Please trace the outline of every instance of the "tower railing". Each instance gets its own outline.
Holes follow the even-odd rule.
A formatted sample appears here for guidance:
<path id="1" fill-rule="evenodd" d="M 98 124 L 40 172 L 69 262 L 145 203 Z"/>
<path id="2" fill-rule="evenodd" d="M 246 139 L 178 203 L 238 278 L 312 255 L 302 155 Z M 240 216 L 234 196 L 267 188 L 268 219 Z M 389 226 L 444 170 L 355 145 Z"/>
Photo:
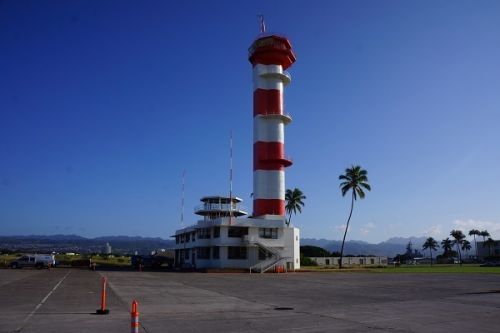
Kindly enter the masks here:
<path id="1" fill-rule="evenodd" d="M 247 210 L 248 209 L 244 206 L 236 203 L 231 204 L 227 203 L 206 203 L 198 205 L 194 208 L 194 212 L 207 211 L 223 211 L 228 212 L 233 211 L 233 212 L 237 211 L 241 211 L 246 212 Z"/>

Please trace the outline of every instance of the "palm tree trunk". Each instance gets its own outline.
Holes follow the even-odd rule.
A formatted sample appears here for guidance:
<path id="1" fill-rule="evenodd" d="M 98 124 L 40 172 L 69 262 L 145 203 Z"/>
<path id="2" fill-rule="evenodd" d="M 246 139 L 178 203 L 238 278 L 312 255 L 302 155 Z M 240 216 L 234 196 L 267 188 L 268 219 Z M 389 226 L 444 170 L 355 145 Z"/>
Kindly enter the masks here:
<path id="1" fill-rule="evenodd" d="M 431 268 L 433 265 L 432 261 L 433 261 L 432 253 L 432 249 L 429 248 L 430 252 L 431 262 Z"/>
<path id="2" fill-rule="evenodd" d="M 343 253 L 346 235 L 348 230 L 349 225 L 353 210 L 354 200 L 354 188 L 353 190 L 350 213 L 348 218 L 344 234 L 341 249 L 340 256 L 339 269 L 342 269 L 342 265 Z"/>
<path id="3" fill-rule="evenodd" d="M 460 266 L 462 266 L 461 253 L 459 244 L 457 242 L 457 248 L 459 256 L 459 262 Z"/>
<path id="4" fill-rule="evenodd" d="M 289 214 L 289 218 L 287 224 L 288 227 L 290 225 L 291 217 L 291 211 Z"/>
<path id="5" fill-rule="evenodd" d="M 475 234 L 473 234 L 475 246 L 476 257 L 476 261 L 478 257 L 478 252 L 477 243 L 475 238 Z"/>

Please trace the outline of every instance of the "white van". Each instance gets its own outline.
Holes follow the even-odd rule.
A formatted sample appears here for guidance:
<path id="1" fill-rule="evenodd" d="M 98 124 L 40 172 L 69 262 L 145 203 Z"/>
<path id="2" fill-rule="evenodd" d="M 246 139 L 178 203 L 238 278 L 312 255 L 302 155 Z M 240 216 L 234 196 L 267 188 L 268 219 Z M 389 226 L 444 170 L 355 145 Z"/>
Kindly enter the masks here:
<path id="1" fill-rule="evenodd" d="M 44 254 L 35 254 L 33 255 L 25 255 L 10 262 L 10 267 L 13 268 L 34 267 L 39 269 L 44 268 L 49 268 L 55 266 L 55 259 L 54 255 Z"/>

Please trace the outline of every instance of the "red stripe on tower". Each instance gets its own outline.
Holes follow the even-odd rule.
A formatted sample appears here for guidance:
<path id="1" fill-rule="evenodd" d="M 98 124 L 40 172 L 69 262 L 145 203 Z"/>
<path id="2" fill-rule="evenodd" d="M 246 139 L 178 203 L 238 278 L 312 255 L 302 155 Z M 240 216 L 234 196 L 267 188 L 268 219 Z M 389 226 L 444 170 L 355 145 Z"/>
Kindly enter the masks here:
<path id="1" fill-rule="evenodd" d="M 254 102 L 253 112 L 254 118 L 254 157 L 253 213 L 255 217 L 266 215 L 285 216 L 285 168 L 293 163 L 285 156 L 284 142 L 284 126 L 290 122 L 291 118 L 283 112 L 283 89 L 290 81 L 290 76 L 285 70 L 295 62 L 295 57 L 290 43 L 286 38 L 274 35 L 257 38 L 249 49 L 249 61 L 253 64 Z"/>
<path id="2" fill-rule="evenodd" d="M 263 89 L 257 88 L 254 92 L 254 100 L 253 115 L 255 116 L 258 114 L 280 114 L 283 108 L 282 95 L 282 91 L 280 90 Z"/>

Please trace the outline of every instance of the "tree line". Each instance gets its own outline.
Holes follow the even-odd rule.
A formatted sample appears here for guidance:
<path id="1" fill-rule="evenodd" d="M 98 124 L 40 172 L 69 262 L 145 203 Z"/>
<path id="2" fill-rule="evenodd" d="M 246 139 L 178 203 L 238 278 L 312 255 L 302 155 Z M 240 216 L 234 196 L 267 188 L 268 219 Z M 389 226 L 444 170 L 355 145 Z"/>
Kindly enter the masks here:
<path id="1" fill-rule="evenodd" d="M 462 251 L 469 252 L 472 247 L 470 241 L 466 239 L 466 235 L 460 230 L 453 230 L 450 232 L 451 240 L 449 236 L 440 242 L 443 253 L 441 257 L 446 258 L 455 257 L 458 253 L 459 263 L 462 266 Z M 483 237 L 483 246 L 488 246 L 489 250 L 489 256 L 491 256 L 491 249 L 494 244 L 494 241 L 487 230 L 480 231 L 476 229 L 473 229 L 469 231 L 468 235 L 473 237 L 475 245 L 476 259 L 478 256 L 478 250 L 476 236 L 480 236 Z M 433 251 L 435 252 L 439 246 L 438 242 L 432 237 L 428 237 L 422 247 L 423 250 L 429 250 L 431 261 L 431 267 L 433 260 Z M 456 251 L 452 250 L 455 246 Z"/>

